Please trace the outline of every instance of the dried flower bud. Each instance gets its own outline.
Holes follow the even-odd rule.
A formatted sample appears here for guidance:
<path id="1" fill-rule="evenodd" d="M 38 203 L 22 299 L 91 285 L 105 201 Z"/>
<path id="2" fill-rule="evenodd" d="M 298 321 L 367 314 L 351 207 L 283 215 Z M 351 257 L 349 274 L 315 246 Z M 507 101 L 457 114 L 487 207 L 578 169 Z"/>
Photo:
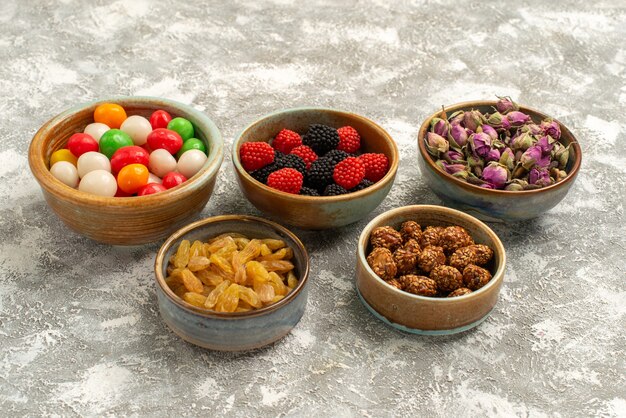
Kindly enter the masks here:
<path id="1" fill-rule="evenodd" d="M 434 267 L 430 273 L 430 278 L 436 282 L 438 289 L 447 292 L 453 291 L 463 286 L 463 276 L 456 268 L 449 266 L 443 265 L 439 265 Z"/>
<path id="2" fill-rule="evenodd" d="M 446 261 L 446 258 L 442 247 L 434 246 L 428 246 L 423 249 L 418 258 L 418 267 L 425 272 L 428 273 L 435 267 L 439 265 L 444 265 Z"/>
<path id="3" fill-rule="evenodd" d="M 519 130 L 521 132 L 527 132 L 535 137 L 544 133 L 543 129 L 538 125 L 533 123 L 529 123 L 520 127 Z"/>
<path id="4" fill-rule="evenodd" d="M 403 290 L 410 293 L 422 296 L 426 296 L 431 297 L 436 296 L 437 292 L 437 285 L 434 280 L 424 276 L 406 275 L 399 278 L 399 281 L 403 287 Z"/>
<path id="5" fill-rule="evenodd" d="M 558 144 L 562 146 L 556 151 L 554 158 L 558 161 L 558 167 L 563 170 L 566 166 L 568 162 L 569 158 L 569 148 L 570 146 L 565 147 L 560 144 Z"/>
<path id="6" fill-rule="evenodd" d="M 524 151 L 531 147 L 535 142 L 534 137 L 527 132 L 523 132 L 518 135 L 513 137 L 510 142 L 511 148 L 515 151 L 521 150 Z"/>
<path id="7" fill-rule="evenodd" d="M 511 126 L 516 127 L 521 126 L 531 121 L 531 120 L 530 116 L 522 112 L 518 111 L 512 111 L 506 114 L 506 118 L 509 122 Z"/>
<path id="8" fill-rule="evenodd" d="M 469 246 L 475 253 L 477 258 L 474 264 L 479 265 L 484 265 L 488 263 L 492 259 L 493 255 L 493 250 L 489 246 L 482 244 L 475 244 L 470 246 Z"/>
<path id="9" fill-rule="evenodd" d="M 504 120 L 506 120 L 506 117 L 502 114 L 498 112 L 496 112 L 488 116 L 486 123 L 492 126 L 501 127 Z"/>
<path id="10" fill-rule="evenodd" d="M 510 179 L 510 173 L 506 167 L 496 162 L 490 162 L 487 167 L 483 169 L 482 179 L 493 186 L 498 189 L 502 189 Z"/>
<path id="11" fill-rule="evenodd" d="M 529 184 L 540 185 L 538 186 L 544 187 L 549 186 L 552 182 L 548 170 L 545 168 L 537 168 L 535 167 L 530 170 L 529 175 L 529 181 L 528 179 Z"/>
<path id="12" fill-rule="evenodd" d="M 427 246 L 439 246 L 441 235 L 444 231 L 444 227 L 436 226 L 429 226 L 425 228 L 419 241 L 418 241 L 421 248 L 425 248 Z"/>
<path id="13" fill-rule="evenodd" d="M 505 188 L 505 190 L 510 191 L 520 191 L 525 190 L 525 186 L 521 185 L 517 183 L 510 183 L 512 184 L 508 184 Z"/>
<path id="14" fill-rule="evenodd" d="M 421 251 L 419 244 L 416 240 L 411 239 L 402 247 L 397 249 L 393 254 L 394 260 L 397 267 L 398 273 L 402 275 L 407 274 L 414 270 L 416 266 L 418 257 Z"/>
<path id="15" fill-rule="evenodd" d="M 474 156 L 481 157 L 486 157 L 491 149 L 492 141 L 490 136 L 484 133 L 475 133 L 470 136 L 468 140 L 472 151 Z"/>
<path id="16" fill-rule="evenodd" d="M 459 124 L 463 122 L 464 118 L 464 113 L 466 113 L 462 110 L 461 110 L 454 112 L 448 119 L 449 123 L 452 125 Z"/>
<path id="17" fill-rule="evenodd" d="M 468 289 L 469 288 L 461 287 L 463 288 L 459 288 L 447 295 L 449 296 L 446 297 L 457 297 L 472 293 L 472 290 Z"/>
<path id="18" fill-rule="evenodd" d="M 550 154 L 553 148 L 556 141 L 555 139 L 548 135 L 544 135 L 537 141 L 537 145 L 541 147 L 543 155 Z"/>
<path id="19" fill-rule="evenodd" d="M 515 156 L 513 152 L 510 148 L 506 147 L 501 153 L 500 160 L 499 158 L 499 163 L 506 167 L 509 171 L 513 170 L 515 166 Z"/>
<path id="20" fill-rule="evenodd" d="M 496 108 L 499 112 L 504 114 L 511 111 L 518 110 L 519 110 L 519 108 L 517 104 L 511 100 L 511 98 L 507 96 L 502 96 L 504 97 L 497 96 L 499 100 L 498 100 L 496 104 Z"/>
<path id="21" fill-rule="evenodd" d="M 400 231 L 402 238 L 405 243 L 410 240 L 414 240 L 419 243 L 422 236 L 422 232 L 421 227 L 417 222 L 413 221 L 404 221 L 401 226 Z"/>
<path id="22" fill-rule="evenodd" d="M 426 146 L 429 153 L 435 157 L 439 157 L 443 153 L 447 152 L 449 149 L 449 144 L 447 140 L 441 136 L 437 134 L 432 132 L 428 132 L 426 136 Z"/>
<path id="23" fill-rule="evenodd" d="M 465 164 L 449 164 L 442 160 L 438 160 L 435 164 L 441 169 L 448 174 L 452 175 L 459 178 L 466 179 L 469 173 Z"/>
<path id="24" fill-rule="evenodd" d="M 464 112 L 464 118 L 463 122 L 465 127 L 473 132 L 476 132 L 477 128 L 483 124 L 483 120 L 484 118 L 481 112 L 477 110 L 473 110 Z"/>
<path id="25" fill-rule="evenodd" d="M 487 124 L 484 124 L 480 127 L 482 128 L 482 132 L 490 136 L 493 141 L 497 140 L 498 138 L 498 134 L 496 130 L 491 126 Z"/>
<path id="26" fill-rule="evenodd" d="M 449 226 L 444 229 L 440 236 L 440 245 L 446 253 L 452 253 L 459 248 L 468 246 L 474 244 L 474 242 L 471 236 L 466 229 L 460 226 Z"/>
<path id="27" fill-rule="evenodd" d="M 370 236 L 370 242 L 373 248 L 380 247 L 386 248 L 393 251 L 402 245 L 402 238 L 400 233 L 393 228 L 389 226 L 381 226 L 383 227 L 378 227 L 373 230 Z"/>
<path id="28" fill-rule="evenodd" d="M 397 267 L 392 254 L 387 248 L 377 247 L 367 256 L 367 262 L 374 272 L 377 275 L 384 280 L 391 280 L 397 275 Z"/>
<path id="29" fill-rule="evenodd" d="M 481 267 L 474 265 L 468 265 L 463 271 L 463 282 L 467 288 L 473 290 L 477 290 L 486 285 L 492 278 L 491 273 L 487 270 Z"/>
<path id="30" fill-rule="evenodd" d="M 547 120 L 542 121 L 540 125 L 544 134 L 548 135 L 556 140 L 559 140 L 561 136 L 561 132 L 560 128 L 559 123 L 555 121 L 550 119 L 545 119 Z"/>
<path id="31" fill-rule="evenodd" d="M 525 151 L 520 158 L 520 163 L 524 169 L 529 170 L 536 165 L 540 167 L 547 167 L 550 162 L 550 154 L 544 157 L 542 151 L 541 147 L 538 145 L 534 145 Z"/>
<path id="32" fill-rule="evenodd" d="M 450 145 L 454 148 L 460 149 L 462 147 L 467 143 L 468 137 L 467 129 L 459 124 L 452 124 L 449 131 L 448 136 L 448 140 L 450 141 Z"/>
<path id="33" fill-rule="evenodd" d="M 485 161 L 489 162 L 494 161 L 499 161 L 501 154 L 500 156 L 500 152 L 498 149 L 492 148 L 487 154 L 485 157 Z"/>
<path id="34" fill-rule="evenodd" d="M 450 130 L 450 125 L 448 121 L 444 119 L 438 118 L 433 118 L 431 121 L 430 126 L 430 130 L 435 133 L 443 137 L 447 137 Z"/>
<path id="35" fill-rule="evenodd" d="M 463 154 L 459 152 L 452 149 L 443 154 L 443 158 L 449 163 L 456 163 L 465 162 L 465 158 Z"/>

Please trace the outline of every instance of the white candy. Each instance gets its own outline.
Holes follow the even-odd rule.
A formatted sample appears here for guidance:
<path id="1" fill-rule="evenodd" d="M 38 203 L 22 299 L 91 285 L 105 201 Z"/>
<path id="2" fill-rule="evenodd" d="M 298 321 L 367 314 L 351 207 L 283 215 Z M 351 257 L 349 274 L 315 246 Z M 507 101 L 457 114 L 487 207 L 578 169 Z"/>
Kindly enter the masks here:
<path id="1" fill-rule="evenodd" d="M 88 193 L 101 196 L 112 197 L 117 193 L 117 183 L 115 177 L 109 172 L 105 170 L 94 170 L 85 175 L 80 182 L 79 186 L 79 190 Z"/>
<path id="2" fill-rule="evenodd" d="M 77 164 L 79 177 L 82 178 L 88 173 L 95 170 L 103 170 L 111 172 L 111 165 L 109 159 L 105 155 L 98 152 L 91 151 L 81 155 L 78 159 Z"/>
<path id="3" fill-rule="evenodd" d="M 65 161 L 59 161 L 52 166 L 50 170 L 51 174 L 57 179 L 68 186 L 75 188 L 78 186 L 79 177 L 78 176 L 78 172 L 76 168 L 72 163 Z"/>
<path id="4" fill-rule="evenodd" d="M 147 137 L 152 131 L 152 127 L 149 121 L 145 118 L 141 116 L 137 115 L 133 115 L 128 117 L 122 124 L 120 129 L 129 135 L 132 139 L 135 145 L 140 146 L 147 142 Z"/>
<path id="5" fill-rule="evenodd" d="M 149 170 L 157 176 L 162 177 L 166 174 L 170 172 L 175 170 L 177 166 L 176 160 L 167 150 L 163 149 L 156 149 L 150 154 L 149 159 Z"/>
<path id="6" fill-rule="evenodd" d="M 161 178 L 150 172 L 149 175 L 148 184 L 153 183 L 162 184 L 162 182 Z"/>
<path id="7" fill-rule="evenodd" d="M 103 134 L 110 129 L 106 124 L 100 123 L 92 123 L 88 125 L 84 128 L 84 133 L 89 135 L 95 139 L 98 143 Z"/>
<path id="8" fill-rule="evenodd" d="M 207 156 L 203 151 L 195 149 L 187 151 L 181 155 L 178 161 L 177 167 L 178 171 L 182 174 L 188 179 L 197 173 L 203 166 L 207 160 Z"/>

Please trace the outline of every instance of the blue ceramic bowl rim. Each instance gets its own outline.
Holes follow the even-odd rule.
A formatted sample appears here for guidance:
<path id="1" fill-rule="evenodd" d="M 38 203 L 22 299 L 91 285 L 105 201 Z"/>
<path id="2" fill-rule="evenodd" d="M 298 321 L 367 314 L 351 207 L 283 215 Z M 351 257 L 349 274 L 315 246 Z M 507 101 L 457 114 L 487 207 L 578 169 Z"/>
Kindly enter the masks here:
<path id="1" fill-rule="evenodd" d="M 107 103 L 131 102 L 137 104 L 153 104 L 157 102 L 161 102 L 171 107 L 176 108 L 192 116 L 200 123 L 193 123 L 206 137 L 211 146 L 205 163 L 201 170 L 185 182 L 175 187 L 159 193 L 143 196 L 135 196 L 131 199 L 99 196 L 81 192 L 62 183 L 53 176 L 48 169 L 42 170 L 44 178 L 38 179 L 43 186 L 54 182 L 63 187 L 55 188 L 54 193 L 66 198 L 79 199 L 86 203 L 105 203 L 110 206 L 136 206 L 137 198 L 146 204 L 161 202 L 163 197 L 170 199 L 181 199 L 191 192 L 206 185 L 217 173 L 223 161 L 224 155 L 224 146 L 223 139 L 219 130 L 213 121 L 204 113 L 190 106 L 170 99 L 147 96 L 115 96 L 107 98 L 80 104 L 66 110 L 51 119 L 42 126 L 39 130 L 48 129 L 70 116 L 87 108 L 94 107 L 100 104 Z M 31 161 L 31 164 L 39 164 L 46 165 L 44 161 Z"/>
<path id="2" fill-rule="evenodd" d="M 291 108 L 275 111 L 260 117 L 249 124 L 239 132 L 233 144 L 231 153 L 232 161 L 236 171 L 241 175 L 251 180 L 258 187 L 282 197 L 291 200 L 305 202 L 336 201 L 334 202 L 349 200 L 371 194 L 385 187 L 395 177 L 399 163 L 399 153 L 397 145 L 389 133 L 377 123 L 367 117 L 351 112 L 333 108 L 310 106 Z M 384 177 L 371 186 L 359 191 L 336 196 L 319 196 L 297 195 L 284 192 L 270 187 L 256 180 L 245 170 L 241 164 L 238 151 L 243 134 L 257 124 L 266 119 L 280 115 L 294 113 L 304 111 L 324 111 L 341 114 L 349 118 L 359 118 L 374 126 L 376 129 L 380 130 L 384 137 L 391 146 L 393 150 L 393 156 L 387 156 L 390 162 L 388 170 Z"/>
<path id="3" fill-rule="evenodd" d="M 383 283 L 395 292 L 416 301 L 422 301 L 427 300 L 438 304 L 451 303 L 462 298 L 467 299 L 475 298 L 491 287 L 495 286 L 497 282 L 503 280 L 506 266 L 506 252 L 503 244 L 495 232 L 485 223 L 474 217 L 461 211 L 443 206 L 433 205 L 407 205 L 409 206 L 398 207 L 382 213 L 370 221 L 365 227 L 359 236 L 357 253 L 360 260 L 369 275 L 375 279 Z M 492 240 L 502 248 L 502 256 L 498 263 L 497 268 L 491 279 L 486 285 L 479 289 L 468 294 L 452 298 L 442 298 L 422 296 L 406 292 L 388 284 L 373 271 L 369 265 L 365 253 L 371 232 L 375 224 L 384 218 L 390 217 L 395 219 L 396 213 L 409 209 L 417 209 L 417 208 L 426 210 L 433 209 L 444 209 L 449 213 L 454 216 L 475 222 L 489 235 Z"/>
<path id="4" fill-rule="evenodd" d="M 562 132 L 566 132 L 572 139 L 571 144 L 575 152 L 575 160 L 572 168 L 565 178 L 561 181 L 540 189 L 516 191 L 483 188 L 479 186 L 471 184 L 446 173 L 439 169 L 426 149 L 424 138 L 432 119 L 440 116 L 441 110 L 438 111 L 427 117 L 420 127 L 418 134 L 418 153 L 432 171 L 442 178 L 468 190 L 483 193 L 487 195 L 496 195 L 519 196 L 538 193 L 564 186 L 569 183 L 574 181 L 580 168 L 582 161 L 582 154 L 579 142 L 571 132 L 562 122 L 528 106 L 519 105 L 520 111 L 533 112 L 540 116 L 543 119 L 550 118 L 558 123 Z M 495 107 L 497 102 L 492 100 L 483 100 L 479 101 L 470 101 L 462 102 L 443 107 L 444 112 L 454 112 L 460 110 L 467 110 L 482 106 L 490 106 Z"/>
<path id="5" fill-rule="evenodd" d="M 155 277 L 156 282 L 166 296 L 175 304 L 192 314 L 208 318 L 219 319 L 245 319 L 268 314 L 285 306 L 295 299 L 307 284 L 310 271 L 310 260 L 305 247 L 298 237 L 289 230 L 283 226 L 263 218 L 247 215 L 220 215 L 196 221 L 181 228 L 168 237 L 157 252 L 154 265 Z M 291 250 L 300 252 L 305 262 L 297 286 L 278 302 L 259 309 L 246 312 L 238 312 L 226 313 L 209 311 L 192 305 L 178 297 L 165 282 L 163 275 L 163 264 L 167 262 L 165 255 L 175 241 L 192 230 L 203 228 L 209 225 L 225 221 L 233 221 L 231 220 L 259 223 L 269 227 L 287 236 L 295 242 L 297 247 Z"/>

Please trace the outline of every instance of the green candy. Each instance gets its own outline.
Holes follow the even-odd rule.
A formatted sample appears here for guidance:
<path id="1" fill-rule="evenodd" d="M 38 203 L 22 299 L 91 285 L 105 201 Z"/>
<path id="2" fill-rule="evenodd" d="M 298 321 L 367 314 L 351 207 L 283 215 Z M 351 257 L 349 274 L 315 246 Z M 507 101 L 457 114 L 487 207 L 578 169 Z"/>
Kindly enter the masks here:
<path id="1" fill-rule="evenodd" d="M 184 118 L 180 117 L 176 117 L 169 122 L 167 126 L 167 129 L 177 132 L 181 137 L 185 141 L 193 137 L 194 135 L 194 128 L 191 122 Z"/>
<path id="2" fill-rule="evenodd" d="M 206 147 L 203 141 L 200 140 L 196 138 L 190 138 L 183 143 L 183 145 L 177 154 L 177 158 L 181 158 L 179 157 L 185 152 L 189 150 L 196 149 L 200 150 L 206 154 Z"/>
<path id="3" fill-rule="evenodd" d="M 99 144 L 99 151 L 110 159 L 113 155 L 118 149 L 126 146 L 130 146 L 134 145 L 132 138 L 126 133 L 118 129 L 110 129 L 103 134 L 100 139 Z"/>

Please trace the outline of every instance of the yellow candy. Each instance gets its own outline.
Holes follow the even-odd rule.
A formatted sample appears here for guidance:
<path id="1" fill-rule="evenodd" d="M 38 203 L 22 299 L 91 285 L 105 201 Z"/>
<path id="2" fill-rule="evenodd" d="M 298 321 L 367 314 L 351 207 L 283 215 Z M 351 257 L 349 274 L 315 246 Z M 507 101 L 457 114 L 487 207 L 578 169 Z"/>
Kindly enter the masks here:
<path id="1" fill-rule="evenodd" d="M 77 165 L 77 157 L 72 154 L 68 149 L 61 149 L 56 151 L 51 155 L 50 160 L 50 167 L 52 167 L 56 162 L 63 161 L 69 162 L 75 166 Z"/>

